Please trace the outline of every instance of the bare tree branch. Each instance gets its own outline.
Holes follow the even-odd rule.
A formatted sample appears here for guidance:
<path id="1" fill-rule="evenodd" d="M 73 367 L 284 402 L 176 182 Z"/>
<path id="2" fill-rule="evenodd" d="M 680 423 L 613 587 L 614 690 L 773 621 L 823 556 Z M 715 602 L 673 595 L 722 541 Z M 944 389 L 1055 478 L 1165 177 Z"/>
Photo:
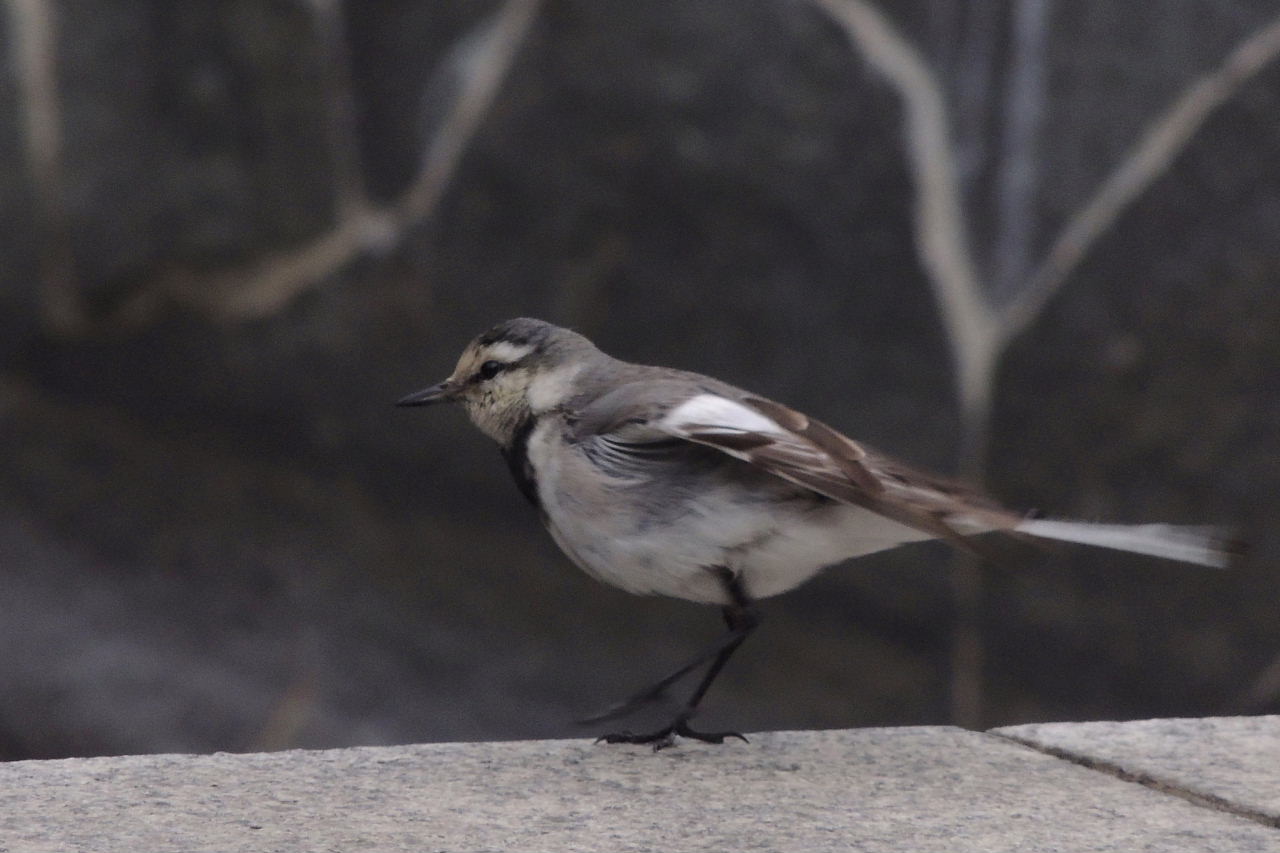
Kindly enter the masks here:
<path id="1" fill-rule="evenodd" d="M 360 155 L 355 100 L 347 35 L 342 16 L 342 0 L 309 0 L 315 19 L 316 36 L 324 61 L 322 72 L 325 80 L 326 102 L 326 125 L 336 203 L 337 217 L 342 218 L 355 213 L 364 206 L 367 195 Z"/>
<path id="2" fill-rule="evenodd" d="M 964 424 L 968 474 L 980 478 L 997 365 L 1008 343 L 1031 324 L 1049 300 L 1062 287 L 1097 239 L 1153 180 L 1166 171 L 1214 111 L 1237 93 L 1240 87 L 1280 55 L 1280 17 L 1248 36 L 1228 54 L 1221 66 L 1195 81 L 1165 112 L 1156 118 L 1090 200 L 1073 216 L 1030 277 L 1019 282 L 1013 269 L 1000 290 L 1015 292 L 1005 308 L 997 308 L 995 297 L 981 286 L 970 250 L 960 198 L 956 155 L 950 137 L 950 119 L 941 85 L 918 53 L 878 10 L 864 0 L 811 0 L 841 25 L 853 45 L 895 88 L 904 103 L 909 164 L 917 192 L 915 219 L 916 242 L 950 339 Z M 957 560 L 951 572 L 957 615 L 952 652 L 952 716 L 959 725 L 975 725 L 981 716 L 982 640 L 977 620 L 982 606 L 982 577 L 973 565 Z M 1275 691 L 1274 667 L 1261 677 L 1250 698 Z M 1042 5 L 1023 8 L 1044 18 Z M 1029 27 L 1043 22 L 1029 18 Z"/>
<path id="3" fill-rule="evenodd" d="M 508 0 L 500 10 L 463 41 L 445 61 L 454 81 L 445 110 L 436 125 L 419 171 L 400 199 L 385 208 L 369 205 L 361 180 L 356 198 L 354 178 L 339 178 L 349 192 L 333 227 L 304 246 L 271 255 L 242 268 L 205 276 L 172 276 L 165 287 L 181 301 L 225 319 L 247 319 L 271 315 L 366 251 L 383 251 L 434 211 L 473 136 L 493 102 L 531 28 L 540 4 L 539 0 Z M 339 161 L 354 156 L 348 142 L 339 129 Z M 312 0 L 321 13 L 333 14 L 331 0 Z M 337 96 L 347 96 L 340 85 Z M 344 121 L 340 113 L 334 121 Z"/>
<path id="4" fill-rule="evenodd" d="M 1068 222 L 1047 254 L 1004 309 L 998 309 L 980 284 L 966 235 L 947 109 L 941 86 L 921 56 L 873 5 L 863 0 L 811 0 L 840 24 L 857 50 L 899 91 L 906 111 L 906 135 L 911 168 L 918 192 L 915 222 L 916 239 L 949 336 L 956 365 L 958 391 L 967 424 L 981 424 L 993 391 L 993 370 L 1005 346 L 1032 323 L 1049 300 L 1062 287 L 1100 235 L 1112 226 L 1123 210 L 1172 164 L 1212 113 L 1237 93 L 1240 87 L 1280 55 L 1280 17 L 1249 35 L 1229 53 L 1221 65 L 1191 84 L 1166 111 L 1157 117 L 1090 199 Z"/>
<path id="5" fill-rule="evenodd" d="M 952 348 L 956 372 L 957 391 L 966 420 L 981 418 L 991 397 L 993 368 L 998 353 L 996 319 L 979 285 L 975 266 L 972 260 L 959 193 L 948 112 L 942 87 L 917 50 L 869 3 L 858 0 L 812 0 L 840 24 L 857 50 L 898 91 L 905 109 L 905 136 L 917 193 L 914 223 L 917 242 Z"/>
<path id="6" fill-rule="evenodd" d="M 993 303 L 1013 293 L 1025 282 L 1033 263 L 1033 238 L 1040 171 L 1044 166 L 1039 145 L 1046 109 L 1048 41 L 1052 28 L 1049 0 L 1021 0 L 1013 10 L 1013 31 L 1011 35 L 1011 57 L 1004 92 L 1001 136 L 996 167 L 996 231 L 990 256 L 991 280 L 988 298 Z"/>
<path id="7" fill-rule="evenodd" d="M 1017 336 L 1033 322 L 1048 301 L 1058 292 L 1100 235 L 1113 225 L 1119 215 L 1159 176 L 1167 171 L 1211 114 L 1237 93 L 1240 87 L 1280 55 L 1280 16 L 1267 25 L 1251 34 L 1229 53 L 1222 65 L 1198 79 L 1183 92 L 1165 112 L 1156 118 L 1094 195 L 1070 220 L 1034 274 L 1000 315 L 999 329 L 1004 343 Z"/>
<path id="8" fill-rule="evenodd" d="M 180 272 L 169 275 L 163 283 L 165 293 L 183 303 L 225 320 L 254 319 L 276 313 L 309 288 L 321 282 L 371 247 L 384 245 L 392 240 L 392 227 L 384 214 L 360 206 L 338 220 L 332 228 L 302 247 L 268 255 L 245 267 L 198 275 Z"/>
<path id="9" fill-rule="evenodd" d="M 420 172 L 407 193 L 395 206 L 395 215 L 401 227 L 426 217 L 438 202 L 466 147 L 489 109 L 521 46 L 525 41 L 538 9 L 539 0 L 509 0 L 496 16 L 478 32 L 470 36 L 450 58 L 461 81 L 448 113 L 440 124 L 426 152 Z"/>
<path id="10" fill-rule="evenodd" d="M 73 288 L 73 264 L 63 195 L 62 132 L 61 100 L 56 77 L 56 4 L 45 0 L 8 0 L 14 64 L 20 92 L 21 122 L 27 168 L 32 178 L 40 281 L 40 302 L 45 321 L 55 330 L 72 331 L 84 322 Z"/>

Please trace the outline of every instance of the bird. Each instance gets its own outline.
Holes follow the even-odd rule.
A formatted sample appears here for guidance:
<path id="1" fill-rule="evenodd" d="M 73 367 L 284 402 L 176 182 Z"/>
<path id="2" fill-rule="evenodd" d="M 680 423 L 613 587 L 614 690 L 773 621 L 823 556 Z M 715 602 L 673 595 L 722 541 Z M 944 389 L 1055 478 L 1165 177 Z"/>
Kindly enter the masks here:
<path id="1" fill-rule="evenodd" d="M 584 335 L 540 320 L 519 317 L 498 324 L 469 341 L 447 379 L 396 401 L 402 408 L 460 402 L 473 425 L 497 444 L 515 482 L 561 550 L 586 574 L 633 594 L 666 596 L 720 607 L 727 630 L 716 642 L 661 680 L 583 723 L 601 723 L 626 716 L 651 703 L 670 700 L 671 688 L 704 665 L 706 670 L 668 723 L 650 732 L 611 731 L 599 741 L 670 747 L 679 737 L 714 743 L 746 738 L 736 731 L 700 731 L 690 724 L 703 698 L 732 655 L 760 623 L 757 601 L 791 590 L 834 563 L 916 542 L 939 539 L 963 550 L 975 550 L 974 537 L 991 533 L 1085 544 L 1218 568 L 1225 567 L 1237 549 L 1220 528 L 1154 524 L 1122 525 L 1055 519 L 1011 511 L 966 485 L 917 470 L 787 406 L 713 378 L 684 370 L 630 363 L 605 354 Z"/>

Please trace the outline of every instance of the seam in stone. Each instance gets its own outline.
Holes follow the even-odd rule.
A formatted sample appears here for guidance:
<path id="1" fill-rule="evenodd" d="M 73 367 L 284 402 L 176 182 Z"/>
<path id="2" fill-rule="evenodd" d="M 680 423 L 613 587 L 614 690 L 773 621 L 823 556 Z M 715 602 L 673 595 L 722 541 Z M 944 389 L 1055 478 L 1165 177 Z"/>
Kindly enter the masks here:
<path id="1" fill-rule="evenodd" d="M 1149 774 L 1130 771 L 1112 762 L 1087 756 L 1064 749 L 1050 746 L 1003 733 L 989 731 L 985 733 L 1050 756 L 1071 762 L 1084 768 L 1112 776 L 1124 782 L 1135 783 L 1162 793 L 1180 798 L 1197 806 L 1247 819 L 1271 828 L 1280 828 L 1280 816 L 1275 816 L 1233 802 L 1217 795 L 1195 791 L 1158 778 Z"/>

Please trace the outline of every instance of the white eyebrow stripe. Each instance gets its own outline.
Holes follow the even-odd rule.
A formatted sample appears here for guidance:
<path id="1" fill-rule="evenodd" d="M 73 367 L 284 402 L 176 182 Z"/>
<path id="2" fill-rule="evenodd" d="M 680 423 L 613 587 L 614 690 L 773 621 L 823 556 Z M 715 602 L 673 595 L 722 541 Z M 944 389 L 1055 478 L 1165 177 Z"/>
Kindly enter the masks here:
<path id="1" fill-rule="evenodd" d="M 499 341 L 487 347 L 487 354 L 489 358 L 506 363 L 515 362 L 532 352 L 534 348 L 532 344 L 516 344 L 505 341 Z"/>
<path id="2" fill-rule="evenodd" d="M 782 436 L 789 435 L 788 431 L 768 417 L 740 403 L 718 395 L 704 393 L 691 398 L 673 409 L 662 420 L 662 426 L 678 431 L 694 425 L 734 431 L 753 432 Z"/>

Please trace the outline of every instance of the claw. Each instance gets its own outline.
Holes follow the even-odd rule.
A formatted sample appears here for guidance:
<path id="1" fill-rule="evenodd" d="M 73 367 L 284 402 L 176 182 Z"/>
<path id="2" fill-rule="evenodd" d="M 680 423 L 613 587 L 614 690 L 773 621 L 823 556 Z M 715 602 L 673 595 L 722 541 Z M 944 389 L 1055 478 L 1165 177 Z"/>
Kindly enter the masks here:
<path id="1" fill-rule="evenodd" d="M 612 744 L 622 743 L 629 744 L 650 744 L 655 752 L 675 745 L 677 736 L 712 744 L 723 744 L 727 738 L 736 738 L 748 744 L 748 739 L 741 733 L 730 731 L 708 733 L 694 730 L 688 726 L 687 718 L 683 715 L 664 728 L 651 733 L 637 734 L 629 732 L 611 733 L 599 736 L 594 742 Z"/>

